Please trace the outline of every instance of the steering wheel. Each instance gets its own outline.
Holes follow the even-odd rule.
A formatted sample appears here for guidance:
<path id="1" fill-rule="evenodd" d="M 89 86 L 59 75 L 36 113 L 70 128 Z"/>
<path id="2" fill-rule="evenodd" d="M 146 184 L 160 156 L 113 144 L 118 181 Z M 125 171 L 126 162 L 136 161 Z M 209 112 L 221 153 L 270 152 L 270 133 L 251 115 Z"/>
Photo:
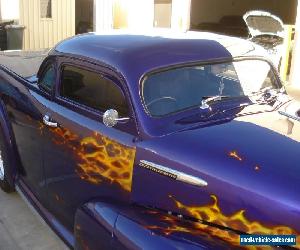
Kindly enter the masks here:
<path id="1" fill-rule="evenodd" d="M 161 101 L 165 102 L 166 101 L 176 103 L 177 99 L 176 101 L 176 98 L 168 96 L 162 96 L 164 97 L 160 97 L 158 98 L 153 100 L 147 104 L 146 105 L 148 108 L 154 104 Z"/>

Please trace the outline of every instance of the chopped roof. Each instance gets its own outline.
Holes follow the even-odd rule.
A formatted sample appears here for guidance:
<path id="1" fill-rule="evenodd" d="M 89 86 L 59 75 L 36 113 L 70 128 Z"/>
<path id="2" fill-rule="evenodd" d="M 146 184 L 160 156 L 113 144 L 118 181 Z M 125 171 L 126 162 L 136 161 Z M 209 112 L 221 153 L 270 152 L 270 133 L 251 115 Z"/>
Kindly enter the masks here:
<path id="1" fill-rule="evenodd" d="M 73 37 L 62 42 L 55 47 L 55 51 L 62 53 L 72 54 L 78 57 L 86 57 L 112 66 L 125 76 L 136 73 L 136 77 L 139 77 L 146 72 L 160 67 L 188 62 L 203 61 L 224 58 L 230 58 L 245 54 L 254 49 L 253 44 L 241 39 L 209 33 L 194 32 L 178 33 L 172 33 L 164 31 L 161 33 L 157 31 L 153 33 L 141 34 L 132 33 L 125 31 L 111 32 L 103 34 L 90 33 Z"/>

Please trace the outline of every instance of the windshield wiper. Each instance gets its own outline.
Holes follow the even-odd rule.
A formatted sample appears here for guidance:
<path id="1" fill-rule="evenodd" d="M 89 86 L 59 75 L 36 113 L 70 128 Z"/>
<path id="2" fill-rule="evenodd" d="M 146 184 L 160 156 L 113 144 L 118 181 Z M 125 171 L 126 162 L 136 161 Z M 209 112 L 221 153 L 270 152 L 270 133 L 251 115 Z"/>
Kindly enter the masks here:
<path id="1" fill-rule="evenodd" d="M 223 96 L 223 92 L 225 87 L 224 82 L 224 77 L 221 77 L 219 84 L 219 94 L 217 95 L 206 98 L 207 97 L 203 97 L 202 100 L 201 104 L 200 109 L 204 110 L 206 109 L 210 109 L 210 107 L 209 103 L 213 103 L 219 101 L 220 101 L 225 98 L 231 98 L 228 96 Z"/>
<path id="2" fill-rule="evenodd" d="M 282 102 L 282 97 L 285 93 L 285 89 L 283 88 L 279 90 L 280 89 L 275 89 L 271 87 L 266 87 L 256 92 L 252 92 L 250 95 L 240 96 L 242 97 L 249 98 L 250 102 L 249 101 L 248 105 L 253 104 L 257 104 L 261 105 L 268 104 L 272 104 L 272 105 L 278 101 Z M 210 103 L 214 103 L 225 99 L 237 98 L 238 97 L 233 97 L 221 95 L 220 94 L 218 95 L 206 97 L 203 97 L 202 100 L 201 104 L 200 109 L 211 109 Z"/>
<path id="3" fill-rule="evenodd" d="M 285 94 L 285 89 L 283 88 L 279 90 L 271 87 L 266 87 L 268 88 L 261 89 L 260 91 L 254 92 L 250 95 L 246 96 L 241 96 L 241 98 L 243 97 L 248 99 L 247 101 L 240 103 L 239 104 L 235 106 L 219 108 L 214 112 L 210 112 L 206 115 L 206 119 L 209 119 L 214 116 L 222 113 L 223 114 L 236 109 L 240 109 L 253 105 L 272 105 L 274 109 L 275 108 L 290 100 L 288 96 L 286 95 Z M 224 96 L 216 95 L 217 96 L 213 96 L 203 99 L 200 108 L 203 109 L 207 109 L 210 111 L 212 111 L 210 104 L 225 99 L 236 99 L 236 98 L 228 96 Z"/>
<path id="4" fill-rule="evenodd" d="M 211 108 L 210 104 L 213 103 L 226 99 L 229 99 L 234 97 L 227 96 L 215 95 L 217 96 L 203 97 L 202 100 L 201 104 L 200 109 L 205 110 L 205 109 L 209 109 Z"/>

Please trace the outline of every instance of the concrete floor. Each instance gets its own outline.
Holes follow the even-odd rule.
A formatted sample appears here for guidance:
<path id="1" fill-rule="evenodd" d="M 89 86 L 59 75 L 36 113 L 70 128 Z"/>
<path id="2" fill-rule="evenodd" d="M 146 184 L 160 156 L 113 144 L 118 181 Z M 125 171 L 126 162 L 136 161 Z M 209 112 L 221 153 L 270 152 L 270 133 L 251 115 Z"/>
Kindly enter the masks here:
<path id="1" fill-rule="evenodd" d="M 30 209 L 17 193 L 9 194 L 5 194 L 0 189 L 0 250 L 66 250 L 68 249 L 64 244 L 38 216 L 34 213 Z"/>

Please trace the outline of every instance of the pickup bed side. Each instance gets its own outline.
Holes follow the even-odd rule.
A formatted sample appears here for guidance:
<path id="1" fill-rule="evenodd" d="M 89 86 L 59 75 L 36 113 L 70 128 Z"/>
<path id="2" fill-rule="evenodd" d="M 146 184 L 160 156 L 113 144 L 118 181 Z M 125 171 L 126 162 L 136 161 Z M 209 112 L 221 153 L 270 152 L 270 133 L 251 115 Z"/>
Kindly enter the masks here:
<path id="1" fill-rule="evenodd" d="M 7 151 L 9 166 L 6 170 L 7 179 L 10 185 L 14 186 L 17 175 L 20 170 L 20 160 L 12 127 L 8 111 L 7 110 L 7 105 L 11 100 L 11 98 L 14 92 L 13 88 L 10 84 L 10 80 L 15 80 L 21 82 L 27 81 L 5 67 L 0 65 L 0 128 L 4 146 Z"/>

